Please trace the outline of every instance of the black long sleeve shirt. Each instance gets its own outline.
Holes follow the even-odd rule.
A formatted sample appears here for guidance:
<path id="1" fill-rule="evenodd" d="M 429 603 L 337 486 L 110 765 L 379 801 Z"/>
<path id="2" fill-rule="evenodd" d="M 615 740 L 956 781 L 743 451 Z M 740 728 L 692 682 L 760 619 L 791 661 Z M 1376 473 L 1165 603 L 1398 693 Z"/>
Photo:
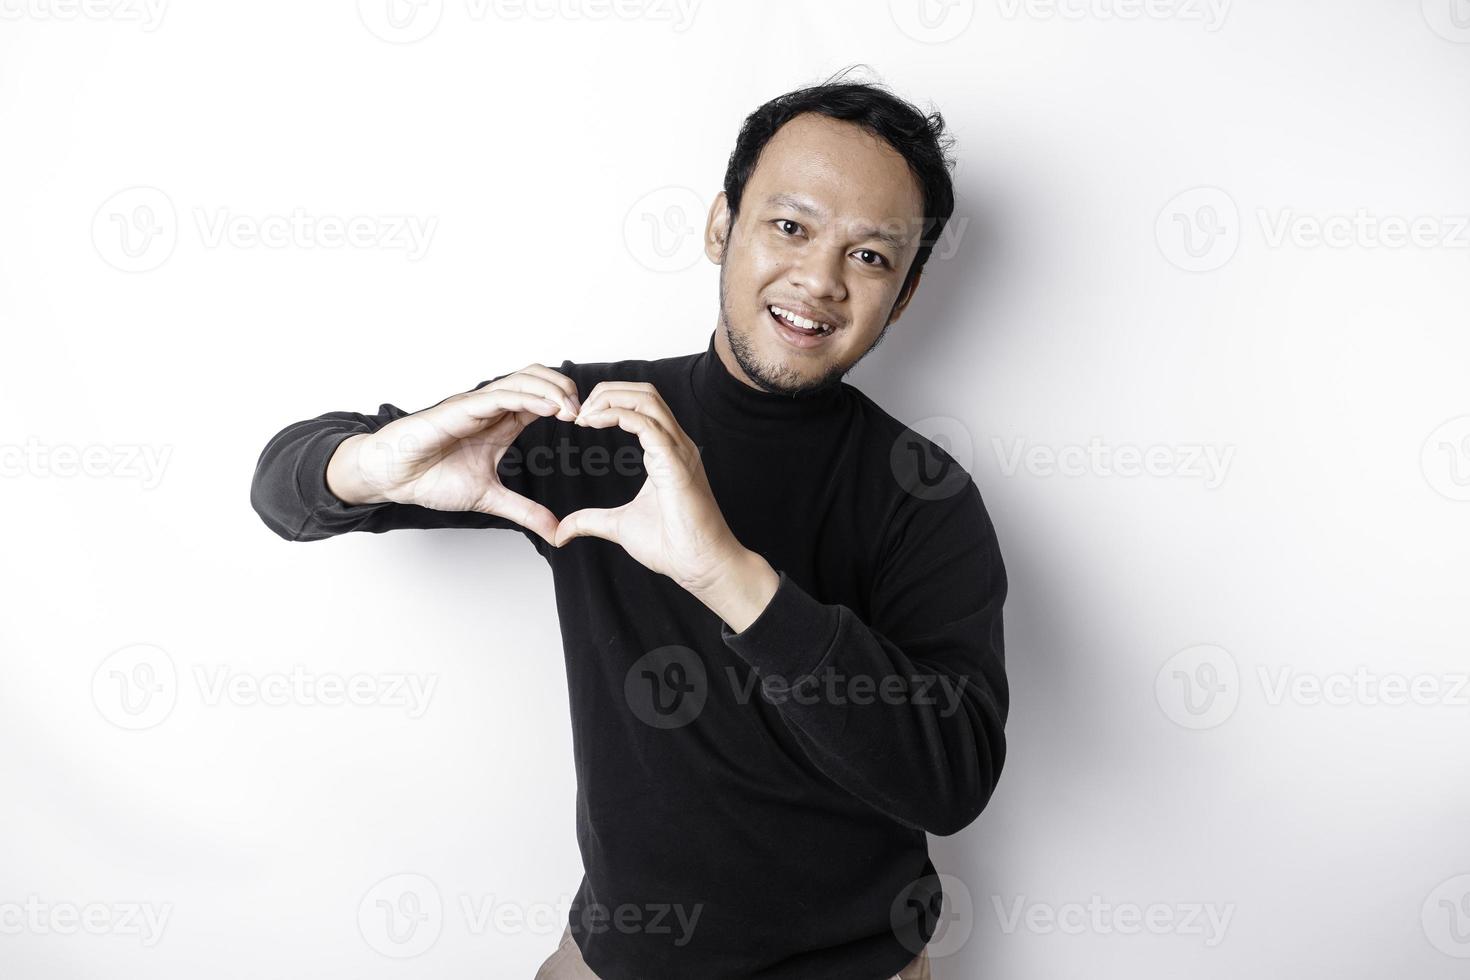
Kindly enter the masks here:
<path id="1" fill-rule="evenodd" d="M 943 894 L 924 834 L 952 835 L 974 821 L 992 795 L 1004 761 L 1008 690 L 1004 668 L 1002 609 L 1008 585 L 994 529 L 971 476 L 941 447 L 906 428 L 848 383 L 795 398 L 752 389 L 728 372 L 715 352 L 713 332 L 705 352 L 664 359 L 559 365 L 584 399 L 602 379 L 652 382 L 697 447 L 717 502 L 739 542 L 766 557 L 780 578 L 773 599 L 739 634 L 671 579 L 644 568 L 613 542 L 583 536 L 558 549 L 504 518 L 393 503 L 347 506 L 326 488 L 325 468 L 338 443 L 352 434 L 375 430 L 408 413 L 388 403 L 372 415 L 336 411 L 286 427 L 265 446 L 252 483 L 251 502 L 268 527 L 287 540 L 311 541 L 346 532 L 437 527 L 518 529 L 551 565 L 566 660 L 577 784 L 577 836 L 585 871 L 568 920 L 587 965 L 606 980 L 886 980 L 911 961 L 935 931 Z M 614 506 L 633 498 L 646 476 L 635 435 L 542 418 L 529 424 L 498 467 L 504 483 L 563 516 L 582 507 Z"/>

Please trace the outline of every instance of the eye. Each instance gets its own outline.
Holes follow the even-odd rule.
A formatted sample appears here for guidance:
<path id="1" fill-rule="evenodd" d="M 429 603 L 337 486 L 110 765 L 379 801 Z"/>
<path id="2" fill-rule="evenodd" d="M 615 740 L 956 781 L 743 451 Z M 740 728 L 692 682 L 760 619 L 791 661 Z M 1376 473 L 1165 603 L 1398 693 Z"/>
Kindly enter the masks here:
<path id="1" fill-rule="evenodd" d="M 783 226 L 788 225 L 797 230 L 801 230 L 801 225 L 791 219 L 779 218 L 772 221 L 784 235 L 796 234 L 795 231 L 787 232 Z"/>
<path id="2" fill-rule="evenodd" d="M 860 259 L 862 263 L 878 267 L 887 266 L 888 262 L 886 258 L 879 253 L 869 249 L 862 249 L 855 253 L 860 256 L 868 256 L 877 261 L 875 262 L 864 259 Z"/>

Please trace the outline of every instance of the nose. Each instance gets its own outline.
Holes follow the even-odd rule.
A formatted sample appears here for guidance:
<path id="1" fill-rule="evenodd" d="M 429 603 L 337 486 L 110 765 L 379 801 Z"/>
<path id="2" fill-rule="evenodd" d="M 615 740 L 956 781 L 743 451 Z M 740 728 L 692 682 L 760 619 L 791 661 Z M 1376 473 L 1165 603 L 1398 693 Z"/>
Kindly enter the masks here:
<path id="1" fill-rule="evenodd" d="M 841 249 L 824 247 L 815 243 L 805 249 L 790 270 L 789 279 L 792 285 L 800 288 L 804 294 L 813 298 L 840 301 L 845 298 L 845 288 L 842 277 L 842 263 L 844 256 Z"/>

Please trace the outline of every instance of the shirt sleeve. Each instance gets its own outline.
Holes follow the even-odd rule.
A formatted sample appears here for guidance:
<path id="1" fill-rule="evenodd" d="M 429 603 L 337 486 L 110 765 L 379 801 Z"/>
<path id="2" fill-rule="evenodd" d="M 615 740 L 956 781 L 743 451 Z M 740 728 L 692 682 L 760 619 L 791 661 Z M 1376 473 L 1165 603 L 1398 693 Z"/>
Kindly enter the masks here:
<path id="1" fill-rule="evenodd" d="M 314 541 L 353 531 L 379 532 L 411 528 L 489 528 L 521 531 L 544 556 L 544 540 L 507 518 L 475 512 L 448 512 L 395 501 L 351 506 L 334 495 L 326 484 L 327 465 L 339 444 L 354 434 L 374 431 L 411 413 L 386 402 L 373 414 L 336 411 L 291 424 L 272 437 L 258 458 L 250 491 L 251 504 L 266 526 L 287 541 Z M 530 467 L 513 465 L 534 447 L 549 440 L 552 420 L 538 418 L 524 429 L 511 448 L 519 453 L 508 452 L 497 470 L 505 487 L 539 502 L 541 489 Z M 476 390 L 507 375 L 502 374 L 475 385 Z"/>
<path id="2" fill-rule="evenodd" d="M 1002 610 L 1008 584 L 995 532 L 973 479 L 949 499 L 917 501 L 891 523 L 889 545 L 874 587 L 870 625 L 845 605 L 823 603 L 779 568 L 776 592 L 758 618 L 737 634 L 722 622 L 722 639 L 763 678 L 777 674 L 783 695 L 773 700 L 787 726 L 814 764 L 841 786 L 900 823 L 941 836 L 957 833 L 976 819 L 992 796 L 1005 759 L 1008 688 L 1005 672 Z"/>

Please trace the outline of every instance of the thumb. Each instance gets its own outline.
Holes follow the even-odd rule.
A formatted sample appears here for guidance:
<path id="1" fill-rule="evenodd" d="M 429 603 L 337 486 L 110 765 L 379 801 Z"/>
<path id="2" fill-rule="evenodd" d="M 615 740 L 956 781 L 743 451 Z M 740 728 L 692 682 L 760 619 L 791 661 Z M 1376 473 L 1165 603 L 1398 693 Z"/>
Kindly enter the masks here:
<path id="1" fill-rule="evenodd" d="M 618 514 L 621 508 L 609 509 L 585 509 L 576 511 L 562 518 L 555 531 L 555 546 L 560 547 L 572 539 L 581 536 L 597 537 L 617 543 L 616 527 Z"/>

